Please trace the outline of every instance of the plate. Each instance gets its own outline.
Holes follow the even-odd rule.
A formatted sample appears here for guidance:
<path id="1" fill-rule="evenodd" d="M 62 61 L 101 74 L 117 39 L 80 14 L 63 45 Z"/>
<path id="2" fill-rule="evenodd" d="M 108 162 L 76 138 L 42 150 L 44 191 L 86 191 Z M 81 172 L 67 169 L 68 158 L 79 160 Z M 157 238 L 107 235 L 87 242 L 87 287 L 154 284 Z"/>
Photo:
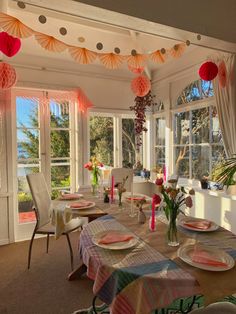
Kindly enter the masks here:
<path id="1" fill-rule="evenodd" d="M 214 266 L 192 261 L 191 256 L 191 255 L 194 251 L 194 245 L 188 245 L 179 248 L 177 253 L 179 258 L 188 264 L 197 268 L 210 271 L 225 271 L 230 269 L 234 267 L 235 263 L 234 259 L 228 254 L 222 250 L 213 248 L 211 247 L 204 246 L 200 246 L 201 250 L 205 251 L 213 257 L 219 261 L 227 264 L 227 266 Z"/>
<path id="2" fill-rule="evenodd" d="M 79 208 L 73 207 L 74 208 L 69 207 L 73 204 L 71 203 L 72 204 L 68 204 L 65 206 L 71 210 L 76 210 L 89 209 L 95 207 L 95 202 L 89 202 L 92 204 L 82 207 L 77 207 Z"/>
<path id="3" fill-rule="evenodd" d="M 138 242 L 138 238 L 132 233 L 127 231 L 111 230 L 106 230 L 108 231 L 103 231 L 96 234 L 92 239 L 93 243 L 98 246 L 105 249 L 114 250 L 122 250 L 134 247 L 137 243 Z M 125 234 L 125 235 L 129 234 L 133 236 L 133 238 L 128 241 L 112 243 L 113 244 L 103 244 L 99 243 L 99 242 L 103 236 L 104 236 L 108 233 L 110 233 L 113 232 L 118 233 L 122 235 Z"/>
<path id="4" fill-rule="evenodd" d="M 82 198 L 83 196 L 83 194 L 80 194 L 74 193 L 73 196 L 70 194 L 65 194 L 58 199 L 61 200 L 68 201 L 73 200 L 77 200 Z"/>
<path id="5" fill-rule="evenodd" d="M 197 218 L 193 217 L 184 217 L 178 220 L 178 225 L 185 229 L 186 229 L 197 232 L 211 232 L 216 230 L 220 227 L 218 225 L 211 221 L 211 226 L 207 229 L 200 229 L 185 225 L 185 223 L 189 221 L 193 222 L 198 221 L 206 221 L 206 219 Z"/>

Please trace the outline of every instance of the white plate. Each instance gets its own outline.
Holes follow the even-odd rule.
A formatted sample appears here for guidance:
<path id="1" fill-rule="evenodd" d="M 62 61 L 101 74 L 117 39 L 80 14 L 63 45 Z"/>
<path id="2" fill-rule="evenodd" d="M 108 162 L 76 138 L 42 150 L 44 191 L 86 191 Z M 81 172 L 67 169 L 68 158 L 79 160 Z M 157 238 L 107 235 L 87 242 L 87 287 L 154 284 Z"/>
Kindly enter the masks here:
<path id="1" fill-rule="evenodd" d="M 59 200 L 67 201 L 71 201 L 78 200 L 82 198 L 83 198 L 83 194 L 81 194 L 73 193 L 76 194 L 73 198 L 64 198 L 63 196 L 59 197 Z M 71 195 L 69 194 L 63 194 L 66 196 L 67 195 Z"/>
<path id="2" fill-rule="evenodd" d="M 138 239 L 134 234 L 127 231 L 111 230 L 106 230 L 108 231 L 103 231 L 96 234 L 92 239 L 93 243 L 98 246 L 106 249 L 115 250 L 121 250 L 131 248 L 135 246 L 137 244 L 138 240 Z M 99 242 L 103 236 L 104 236 L 108 233 L 110 233 L 113 232 L 121 234 L 126 234 L 124 235 L 130 234 L 134 237 L 128 241 L 112 243 L 113 244 L 103 244 L 99 243 Z"/>
<path id="3" fill-rule="evenodd" d="M 234 267 L 235 263 L 234 259 L 228 254 L 222 250 L 217 249 L 210 247 L 204 246 L 200 246 L 200 248 L 213 256 L 218 260 L 227 264 L 227 266 L 215 266 L 194 262 L 192 261 L 191 256 L 194 250 L 194 245 L 188 245 L 179 248 L 177 253 L 179 258 L 190 265 L 204 270 L 213 271 L 225 271 L 230 269 Z"/>
<path id="4" fill-rule="evenodd" d="M 90 202 L 91 204 L 87 206 L 75 208 L 75 207 L 72 208 L 70 207 L 72 203 L 71 204 L 67 204 L 66 207 L 73 211 L 74 210 L 78 210 L 89 209 L 95 207 L 95 202 Z"/>
<path id="5" fill-rule="evenodd" d="M 211 221 L 211 226 L 207 229 L 200 229 L 185 225 L 184 223 L 186 223 L 188 221 L 206 221 L 206 219 L 197 218 L 193 217 L 183 217 L 178 220 L 178 225 L 184 228 L 192 231 L 201 232 L 209 232 L 217 230 L 219 227 L 218 225 Z"/>

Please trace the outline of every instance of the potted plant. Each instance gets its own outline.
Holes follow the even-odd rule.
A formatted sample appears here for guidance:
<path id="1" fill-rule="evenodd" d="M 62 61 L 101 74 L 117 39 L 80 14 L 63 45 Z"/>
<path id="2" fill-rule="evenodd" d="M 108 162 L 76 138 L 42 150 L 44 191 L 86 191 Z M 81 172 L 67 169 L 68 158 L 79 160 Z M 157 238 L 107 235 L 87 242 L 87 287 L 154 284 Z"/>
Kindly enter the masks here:
<path id="1" fill-rule="evenodd" d="M 225 185 L 227 189 L 226 190 L 227 194 L 236 194 L 236 156 L 230 158 L 228 158 L 217 167 L 217 173 L 215 177 L 216 181 Z"/>

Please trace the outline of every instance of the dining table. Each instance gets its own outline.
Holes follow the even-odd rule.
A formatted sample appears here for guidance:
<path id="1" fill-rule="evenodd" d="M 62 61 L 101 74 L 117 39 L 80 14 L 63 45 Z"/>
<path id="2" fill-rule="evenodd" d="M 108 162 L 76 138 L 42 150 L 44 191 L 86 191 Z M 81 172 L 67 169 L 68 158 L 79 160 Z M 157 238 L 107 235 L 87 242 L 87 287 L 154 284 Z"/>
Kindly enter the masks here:
<path id="1" fill-rule="evenodd" d="M 176 300 L 183 298 L 192 298 L 193 302 L 197 296 L 203 296 L 205 305 L 212 303 L 232 294 L 236 293 L 236 266 L 226 271 L 217 271 L 217 269 L 205 270 L 191 265 L 183 261 L 179 256 L 179 248 L 191 245 L 216 248 L 229 255 L 234 261 L 236 257 L 236 236 L 220 226 L 212 232 L 202 232 L 190 230 L 178 226 L 180 247 L 172 247 L 167 244 L 166 234 L 167 228 L 167 221 L 163 214 L 158 214 L 156 222 L 156 230 L 150 231 L 148 218 L 144 224 L 138 223 L 137 217 L 130 217 L 130 204 L 126 204 L 126 209 L 120 211 L 117 203 L 105 209 L 106 214 L 91 222 L 84 228 L 80 235 L 79 248 L 81 263 L 78 273 L 78 277 L 86 272 L 87 276 L 94 281 L 93 290 L 94 295 L 108 305 L 112 314 L 148 314 L 153 310 L 166 308 Z M 97 234 L 118 231 L 131 233 L 137 240 L 136 245 L 125 249 L 110 249 L 101 247 L 95 240 Z"/>

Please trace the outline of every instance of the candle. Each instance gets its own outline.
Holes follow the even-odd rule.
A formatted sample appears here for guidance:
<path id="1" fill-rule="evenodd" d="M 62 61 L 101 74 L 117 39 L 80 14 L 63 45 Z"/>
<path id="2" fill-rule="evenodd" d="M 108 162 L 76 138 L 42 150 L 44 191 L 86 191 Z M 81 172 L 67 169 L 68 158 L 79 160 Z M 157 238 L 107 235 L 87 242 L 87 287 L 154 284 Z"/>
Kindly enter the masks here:
<path id="1" fill-rule="evenodd" d="M 166 181 L 166 166 L 164 164 L 163 177 L 165 183 Z"/>
<path id="2" fill-rule="evenodd" d="M 132 217 L 136 216 L 136 213 L 134 211 L 134 200 L 133 189 L 133 185 L 132 183 L 131 190 L 131 208 L 129 216 Z"/>
<path id="3" fill-rule="evenodd" d="M 111 203 L 115 202 L 114 201 L 114 176 L 112 176 L 111 181 Z"/>
<path id="4" fill-rule="evenodd" d="M 155 231 L 155 201 L 153 196 L 152 201 L 152 213 L 151 220 L 150 229 L 151 231 Z"/>

